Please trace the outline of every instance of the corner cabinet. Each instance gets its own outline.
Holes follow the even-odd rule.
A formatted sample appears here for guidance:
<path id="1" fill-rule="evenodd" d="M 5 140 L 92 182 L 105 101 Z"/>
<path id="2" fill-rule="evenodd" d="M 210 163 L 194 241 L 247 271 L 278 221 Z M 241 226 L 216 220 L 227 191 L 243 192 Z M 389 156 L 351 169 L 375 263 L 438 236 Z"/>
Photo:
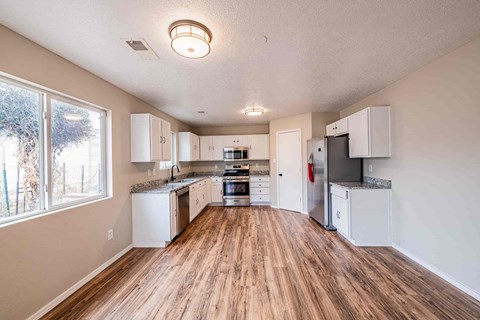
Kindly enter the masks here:
<path id="1" fill-rule="evenodd" d="M 248 135 L 249 160 L 269 160 L 269 134 L 259 134 L 257 135 Z"/>
<path id="2" fill-rule="evenodd" d="M 200 160 L 200 137 L 190 132 L 179 132 L 178 135 L 179 157 L 179 161 L 196 161 Z"/>
<path id="3" fill-rule="evenodd" d="M 378 106 L 376 107 L 369 107 L 351 115 L 348 118 L 349 144 L 349 158 L 356 158 L 391 157 L 391 144 L 390 121 L 390 106 Z"/>
<path id="4" fill-rule="evenodd" d="M 131 114 L 130 124 L 131 122 L 131 162 L 146 162 L 167 161 L 171 160 L 171 127 L 170 123 L 166 121 L 147 113 L 142 114 Z"/>

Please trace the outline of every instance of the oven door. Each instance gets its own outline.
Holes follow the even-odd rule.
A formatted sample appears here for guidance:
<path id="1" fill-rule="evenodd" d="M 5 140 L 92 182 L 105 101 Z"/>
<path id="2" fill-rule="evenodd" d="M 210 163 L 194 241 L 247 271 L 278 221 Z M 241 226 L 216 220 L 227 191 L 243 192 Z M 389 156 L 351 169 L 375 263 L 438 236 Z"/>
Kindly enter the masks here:
<path id="1" fill-rule="evenodd" d="M 223 202 L 224 206 L 250 206 L 249 184 L 249 180 L 224 180 L 223 185 L 223 193 L 224 191 Z"/>

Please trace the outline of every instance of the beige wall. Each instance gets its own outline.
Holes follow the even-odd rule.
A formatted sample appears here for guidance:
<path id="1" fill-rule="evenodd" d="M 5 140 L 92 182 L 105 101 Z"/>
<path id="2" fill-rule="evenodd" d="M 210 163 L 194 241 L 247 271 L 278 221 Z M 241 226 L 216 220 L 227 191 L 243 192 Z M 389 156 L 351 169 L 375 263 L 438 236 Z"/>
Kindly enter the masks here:
<path id="1" fill-rule="evenodd" d="M 480 188 L 480 37 L 472 42 L 422 68 L 390 86 L 349 107 L 341 112 L 342 117 L 367 106 L 382 105 L 391 105 L 392 129 L 392 158 L 365 161 L 365 169 L 373 164 L 373 176 L 393 180 L 393 237 L 395 245 L 405 250 L 476 293 L 480 298 L 480 205 L 478 201 Z"/>
<path id="2" fill-rule="evenodd" d="M 0 228 L 0 319 L 25 319 L 132 243 L 131 226 L 131 208 L 129 188 L 132 184 L 151 179 L 147 177 L 146 170 L 154 164 L 135 165 L 129 162 L 130 151 L 129 114 L 141 112 L 150 112 L 171 122 L 173 130 L 189 131 L 189 127 L 162 113 L 138 99 L 90 73 L 0 25 L 0 42 L 7 45 L 2 45 L 0 52 L 0 71 L 16 76 L 87 101 L 112 110 L 113 116 L 113 198 L 48 215 Z M 110 227 L 114 229 L 115 238 L 107 242 L 107 231 Z M 166 177 L 167 173 L 163 172 L 156 177 Z"/>
<path id="3" fill-rule="evenodd" d="M 278 206 L 277 195 L 277 160 L 276 162 L 277 154 L 277 132 L 282 131 L 296 129 L 301 129 L 302 149 L 302 167 L 303 171 L 302 175 L 303 197 L 303 206 L 302 211 L 306 212 L 306 207 L 307 201 L 306 197 L 307 179 L 306 175 L 307 165 L 307 140 L 312 138 L 312 113 L 307 113 L 296 116 L 278 119 L 270 121 L 270 174 L 271 178 L 270 189 L 270 194 L 272 206 Z"/>
<path id="4" fill-rule="evenodd" d="M 192 128 L 192 132 L 196 134 L 201 136 L 214 135 L 232 135 L 239 134 L 237 135 L 254 134 L 269 134 L 269 127 L 268 123 L 263 125 L 249 125 L 227 126 L 216 126 L 196 127 Z"/>
<path id="5" fill-rule="evenodd" d="M 327 113 L 321 112 L 313 112 L 312 115 L 312 137 L 317 138 L 321 138 L 325 136 L 326 134 L 326 125 L 330 124 L 334 122 L 340 118 L 340 113 L 338 112 L 331 112 Z"/>

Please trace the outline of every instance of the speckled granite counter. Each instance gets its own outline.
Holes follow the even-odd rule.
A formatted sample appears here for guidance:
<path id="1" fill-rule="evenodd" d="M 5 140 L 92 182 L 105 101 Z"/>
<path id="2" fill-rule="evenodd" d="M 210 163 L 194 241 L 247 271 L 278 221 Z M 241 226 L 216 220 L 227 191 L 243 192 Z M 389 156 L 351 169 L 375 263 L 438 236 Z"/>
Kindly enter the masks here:
<path id="1" fill-rule="evenodd" d="M 194 178 L 184 178 L 189 180 L 188 181 L 182 182 L 165 183 L 165 180 L 157 180 L 141 183 L 131 186 L 130 193 L 141 193 L 160 194 L 173 192 L 200 181 L 205 179 L 209 177 L 196 177 Z"/>
<path id="2" fill-rule="evenodd" d="M 270 174 L 271 173 L 267 170 L 250 170 L 250 176 L 269 176 Z"/>
<path id="3" fill-rule="evenodd" d="M 332 186 L 334 186 L 346 189 L 391 189 L 391 187 L 389 187 L 382 185 L 365 182 L 334 182 L 336 183 L 331 183 Z"/>
<path id="4" fill-rule="evenodd" d="M 373 177 L 365 176 L 363 178 L 364 182 L 336 182 L 331 184 L 342 188 L 349 189 L 391 189 L 392 185 L 391 180 L 382 179 Z"/>

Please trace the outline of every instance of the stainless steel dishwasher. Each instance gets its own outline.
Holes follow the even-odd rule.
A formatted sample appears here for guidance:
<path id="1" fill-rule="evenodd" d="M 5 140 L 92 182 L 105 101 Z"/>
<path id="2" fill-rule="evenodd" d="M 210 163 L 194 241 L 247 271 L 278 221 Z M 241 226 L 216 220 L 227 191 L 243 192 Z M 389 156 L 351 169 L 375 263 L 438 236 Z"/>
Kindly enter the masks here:
<path id="1" fill-rule="evenodd" d="M 176 235 L 178 235 L 188 226 L 190 222 L 189 203 L 189 186 L 176 191 L 178 208 L 177 209 L 177 222 L 176 227 L 177 225 Z"/>

